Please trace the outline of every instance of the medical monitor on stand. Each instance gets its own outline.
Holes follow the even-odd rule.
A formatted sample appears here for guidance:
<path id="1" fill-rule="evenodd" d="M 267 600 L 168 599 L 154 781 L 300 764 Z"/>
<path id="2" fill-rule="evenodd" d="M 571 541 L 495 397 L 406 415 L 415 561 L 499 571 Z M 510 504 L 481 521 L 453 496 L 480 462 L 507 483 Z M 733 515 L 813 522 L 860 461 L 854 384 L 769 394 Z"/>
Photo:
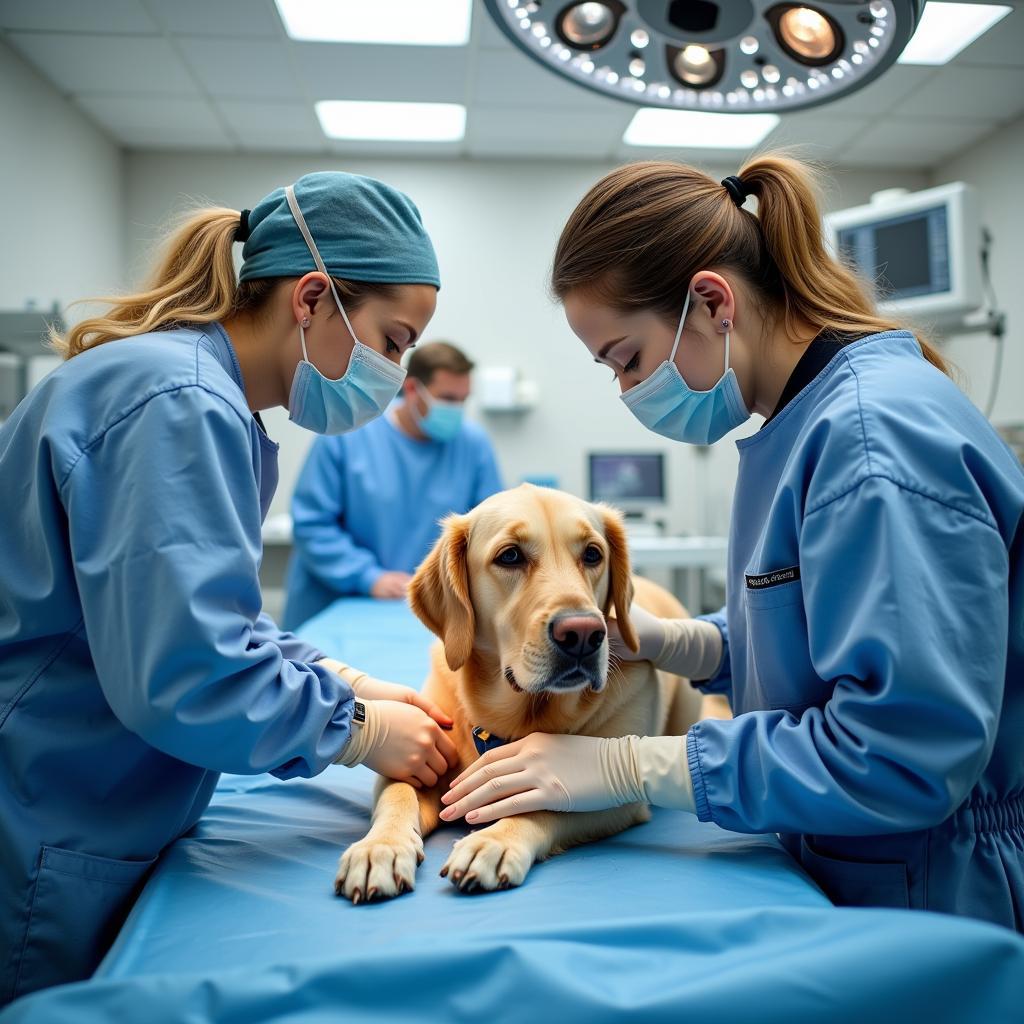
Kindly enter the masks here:
<path id="1" fill-rule="evenodd" d="M 588 454 L 588 482 L 589 500 L 604 501 L 621 509 L 633 524 L 664 511 L 666 499 L 664 454 L 659 452 L 599 452 Z"/>

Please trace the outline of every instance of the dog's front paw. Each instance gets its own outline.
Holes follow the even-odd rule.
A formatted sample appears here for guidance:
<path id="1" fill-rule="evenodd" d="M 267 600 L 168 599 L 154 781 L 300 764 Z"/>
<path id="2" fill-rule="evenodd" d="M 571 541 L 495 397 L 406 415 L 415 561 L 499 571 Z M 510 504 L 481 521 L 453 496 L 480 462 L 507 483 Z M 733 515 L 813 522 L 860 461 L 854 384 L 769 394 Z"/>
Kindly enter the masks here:
<path id="1" fill-rule="evenodd" d="M 462 838 L 456 842 L 449 857 L 440 873 L 442 877 L 447 877 L 461 892 L 488 891 L 516 887 L 523 882 L 534 860 L 534 854 L 523 841 L 507 834 L 500 822 Z"/>
<path id="2" fill-rule="evenodd" d="M 389 899 L 414 889 L 416 868 L 424 859 L 422 838 L 412 831 L 407 836 L 381 838 L 370 835 L 350 846 L 341 856 L 335 880 L 335 894 L 349 899 L 355 904 L 365 901 Z"/>

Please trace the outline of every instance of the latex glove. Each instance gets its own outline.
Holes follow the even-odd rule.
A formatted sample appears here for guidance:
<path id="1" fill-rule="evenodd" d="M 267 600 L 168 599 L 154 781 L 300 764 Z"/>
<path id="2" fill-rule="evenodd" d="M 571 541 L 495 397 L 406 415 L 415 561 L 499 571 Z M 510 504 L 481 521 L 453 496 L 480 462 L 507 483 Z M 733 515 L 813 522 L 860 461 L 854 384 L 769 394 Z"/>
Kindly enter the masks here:
<path id="1" fill-rule="evenodd" d="M 410 574 L 404 572 L 392 571 L 383 573 L 373 584 L 370 592 L 373 597 L 379 599 L 402 599 L 406 597 L 407 590 L 412 578 Z"/>
<path id="2" fill-rule="evenodd" d="M 457 749 L 447 735 L 420 709 L 404 703 L 387 700 L 362 702 L 357 699 L 357 705 L 362 707 L 365 720 L 360 723 L 353 720 L 350 740 L 335 762 L 350 767 L 363 764 L 385 777 L 409 783 L 417 787 L 435 785 L 458 761 Z"/>
<path id="3" fill-rule="evenodd" d="M 630 620 L 635 630 L 639 645 L 638 649 L 635 653 L 625 646 L 622 640 L 617 621 L 610 617 L 607 622 L 610 654 L 623 661 L 655 661 L 664 646 L 665 637 L 664 620 L 654 616 L 637 605 L 633 605 L 630 610 Z"/>
<path id="4" fill-rule="evenodd" d="M 635 654 L 623 644 L 617 623 L 613 618 L 608 621 L 608 634 L 611 654 L 622 661 L 650 660 L 658 668 L 697 681 L 707 680 L 715 675 L 723 656 L 722 632 L 712 622 L 690 618 L 682 619 L 660 619 L 635 605 L 631 607 L 630 618 L 638 637 L 639 649 Z"/>
<path id="5" fill-rule="evenodd" d="M 422 694 L 410 687 L 381 680 L 376 678 L 334 659 L 326 658 L 317 662 L 338 675 L 350 685 L 357 697 L 364 701 L 373 700 L 387 700 L 410 704 L 421 709 L 443 728 L 451 729 L 454 724 L 452 718 L 437 705 Z"/>
<path id="6" fill-rule="evenodd" d="M 695 807 L 684 737 L 644 737 L 602 738 L 535 733 L 519 741 L 491 749 L 453 781 L 442 802 L 448 805 L 440 817 L 448 822 L 464 816 L 470 824 L 488 822 L 505 816 L 542 810 L 565 811 L 599 810 L 639 801 L 694 811 Z"/>

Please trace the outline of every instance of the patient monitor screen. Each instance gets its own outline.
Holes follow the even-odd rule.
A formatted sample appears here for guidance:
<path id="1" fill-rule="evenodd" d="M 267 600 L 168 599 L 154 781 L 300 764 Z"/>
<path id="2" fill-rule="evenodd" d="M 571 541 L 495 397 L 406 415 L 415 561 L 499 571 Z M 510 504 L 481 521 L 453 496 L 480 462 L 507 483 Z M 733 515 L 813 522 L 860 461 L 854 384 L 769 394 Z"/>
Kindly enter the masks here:
<path id="1" fill-rule="evenodd" d="M 624 504 L 645 503 L 655 504 L 665 501 L 663 455 L 659 453 L 603 453 L 589 455 L 589 468 L 590 500 Z"/>
<path id="2" fill-rule="evenodd" d="M 857 266 L 868 279 L 874 282 L 881 298 L 895 300 L 949 292 L 951 281 L 947 211 L 943 205 L 928 209 L 839 230 L 838 237 L 840 251 Z"/>

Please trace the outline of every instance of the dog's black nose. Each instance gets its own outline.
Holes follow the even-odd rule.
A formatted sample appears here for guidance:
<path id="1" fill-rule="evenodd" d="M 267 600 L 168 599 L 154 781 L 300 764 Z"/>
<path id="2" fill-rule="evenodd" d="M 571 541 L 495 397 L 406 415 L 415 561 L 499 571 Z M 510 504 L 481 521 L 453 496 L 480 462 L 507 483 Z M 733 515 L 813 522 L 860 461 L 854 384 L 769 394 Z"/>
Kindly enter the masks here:
<path id="1" fill-rule="evenodd" d="M 549 624 L 549 635 L 560 651 L 572 657 L 583 658 L 596 652 L 604 640 L 606 634 L 604 622 L 598 617 L 593 615 L 569 613 L 556 618 Z"/>

